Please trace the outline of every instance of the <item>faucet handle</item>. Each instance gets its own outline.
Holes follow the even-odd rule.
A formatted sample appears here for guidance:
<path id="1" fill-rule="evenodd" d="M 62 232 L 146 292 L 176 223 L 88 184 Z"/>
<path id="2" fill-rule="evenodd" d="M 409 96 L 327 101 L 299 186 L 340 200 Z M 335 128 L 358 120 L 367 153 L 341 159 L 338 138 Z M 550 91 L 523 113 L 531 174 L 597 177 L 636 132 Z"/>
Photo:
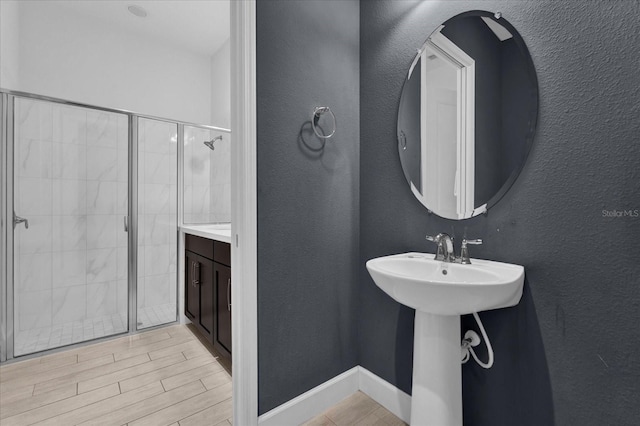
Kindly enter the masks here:
<path id="1" fill-rule="evenodd" d="M 465 264 L 471 264 L 468 248 L 468 245 L 479 245 L 483 244 L 483 240 L 481 239 L 476 239 L 468 240 L 465 238 L 463 238 L 461 246 L 461 250 L 460 263 Z"/>
<path id="2" fill-rule="evenodd" d="M 483 240 L 481 239 L 475 239 L 471 240 L 463 239 L 462 242 L 463 245 L 479 245 L 483 244 Z"/>

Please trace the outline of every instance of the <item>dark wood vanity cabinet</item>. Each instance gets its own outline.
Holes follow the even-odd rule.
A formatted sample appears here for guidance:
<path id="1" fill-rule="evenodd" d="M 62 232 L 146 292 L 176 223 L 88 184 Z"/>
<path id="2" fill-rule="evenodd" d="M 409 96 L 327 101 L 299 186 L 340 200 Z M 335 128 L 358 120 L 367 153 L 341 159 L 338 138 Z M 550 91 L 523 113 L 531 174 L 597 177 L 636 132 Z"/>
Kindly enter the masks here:
<path id="1" fill-rule="evenodd" d="M 231 353 L 231 278 L 230 255 L 230 245 L 219 242 L 214 242 L 214 285 L 216 298 L 215 299 L 216 308 L 215 313 L 216 320 L 214 330 L 214 339 L 213 343 L 215 348 L 224 355 L 230 357 Z"/>
<path id="2" fill-rule="evenodd" d="M 200 291 L 195 279 L 196 271 L 195 265 L 197 261 L 198 256 L 191 252 L 186 251 L 185 262 L 185 316 L 190 319 L 194 324 L 199 320 L 200 307 Z"/>
<path id="3" fill-rule="evenodd" d="M 213 280 L 213 261 L 197 254 L 187 251 L 185 264 L 187 269 L 186 273 L 185 290 L 185 314 L 208 339 L 212 342 L 214 329 L 213 298 L 214 285 Z"/>
<path id="4" fill-rule="evenodd" d="M 231 279 L 230 256 L 230 244 L 187 234 L 185 238 L 185 303 L 184 310 L 185 314 L 221 355 L 231 358 Z"/>
<path id="5" fill-rule="evenodd" d="M 214 337 L 214 345 L 219 351 L 231 353 L 231 268 L 215 262 L 214 267 L 216 294 L 216 325 Z"/>

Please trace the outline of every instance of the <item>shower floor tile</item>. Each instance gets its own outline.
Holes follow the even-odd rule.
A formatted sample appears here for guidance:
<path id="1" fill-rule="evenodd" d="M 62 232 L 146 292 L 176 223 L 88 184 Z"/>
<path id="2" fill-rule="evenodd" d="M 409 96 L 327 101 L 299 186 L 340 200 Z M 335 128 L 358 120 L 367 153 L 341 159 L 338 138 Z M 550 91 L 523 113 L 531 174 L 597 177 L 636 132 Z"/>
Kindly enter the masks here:
<path id="1" fill-rule="evenodd" d="M 70 322 L 49 327 L 36 328 L 16 333 L 14 342 L 15 348 L 15 355 L 18 356 L 41 351 L 75 343 L 107 336 L 114 334 L 123 333 L 127 331 L 127 317 L 126 313 L 122 313 L 81 321 Z M 110 332 L 105 332 L 105 330 L 110 330 Z"/>
<path id="2" fill-rule="evenodd" d="M 102 317 L 65 323 L 49 327 L 36 328 L 16 333 L 14 343 L 14 350 L 15 356 L 19 356 L 104 337 L 129 331 L 126 312 Z M 176 306 L 168 304 L 159 306 L 139 308 L 138 313 L 138 329 L 143 329 L 176 321 Z"/>
<path id="3" fill-rule="evenodd" d="M 138 309 L 138 316 L 137 320 L 138 324 L 138 329 L 142 329 L 168 323 L 176 321 L 176 304 L 166 304 L 162 305 L 142 308 Z"/>

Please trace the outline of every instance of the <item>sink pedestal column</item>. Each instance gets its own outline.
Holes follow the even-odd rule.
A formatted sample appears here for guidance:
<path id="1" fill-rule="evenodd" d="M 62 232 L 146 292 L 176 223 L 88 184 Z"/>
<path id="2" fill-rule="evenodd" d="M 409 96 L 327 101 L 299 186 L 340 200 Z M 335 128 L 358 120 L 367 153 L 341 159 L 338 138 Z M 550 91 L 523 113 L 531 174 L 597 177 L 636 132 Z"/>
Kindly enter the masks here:
<path id="1" fill-rule="evenodd" d="M 462 389 L 460 321 L 460 315 L 445 316 L 416 311 L 415 318 L 412 397 L 411 410 L 411 425 L 418 426 L 462 426 Z"/>

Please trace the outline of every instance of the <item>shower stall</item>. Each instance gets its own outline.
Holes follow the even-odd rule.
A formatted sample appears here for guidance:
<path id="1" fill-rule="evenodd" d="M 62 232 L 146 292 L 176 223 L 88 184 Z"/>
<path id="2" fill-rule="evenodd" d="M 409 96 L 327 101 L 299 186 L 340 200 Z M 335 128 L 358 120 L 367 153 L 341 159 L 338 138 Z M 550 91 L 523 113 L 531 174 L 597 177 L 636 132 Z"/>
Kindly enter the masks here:
<path id="1" fill-rule="evenodd" d="M 207 207 L 192 211 L 192 206 L 206 197 L 193 192 L 196 188 L 204 194 L 202 185 L 185 185 L 185 179 L 193 179 L 193 171 L 184 174 L 184 157 L 190 141 L 201 138 L 200 149 L 211 152 L 203 141 L 228 138 L 229 130 L 152 117 L 130 112 L 81 104 L 24 93 L 1 90 L 0 204 L 1 210 L 0 245 L 0 361 L 73 344 L 176 322 L 178 317 L 180 263 L 178 259 L 179 228 L 185 212 L 185 191 L 190 199 L 189 218 L 211 221 L 211 187 L 206 198 Z M 187 151 L 194 161 L 202 160 L 202 151 Z"/>

